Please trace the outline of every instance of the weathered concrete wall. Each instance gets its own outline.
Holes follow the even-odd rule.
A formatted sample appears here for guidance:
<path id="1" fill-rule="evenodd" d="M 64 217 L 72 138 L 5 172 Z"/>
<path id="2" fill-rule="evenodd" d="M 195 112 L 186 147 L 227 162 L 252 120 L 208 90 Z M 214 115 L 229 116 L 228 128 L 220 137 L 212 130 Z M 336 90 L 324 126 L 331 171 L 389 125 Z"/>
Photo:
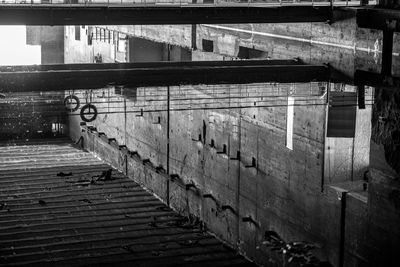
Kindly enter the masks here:
<path id="1" fill-rule="evenodd" d="M 369 193 L 368 212 L 369 216 L 367 233 L 368 239 L 368 246 L 370 250 L 371 263 L 375 266 L 397 266 L 400 262 L 398 258 L 398 249 L 400 246 L 400 233 L 399 229 L 400 215 L 400 187 L 399 180 L 394 177 L 376 169 L 371 169 L 371 180 L 369 184 Z"/>
<path id="2" fill-rule="evenodd" d="M 171 87 L 172 99 L 169 125 L 165 99 L 166 88 L 137 88 L 134 95 L 125 100 L 115 95 L 112 90 L 103 104 L 98 104 L 106 114 L 102 114 L 91 124 L 132 151 L 137 151 L 132 162 L 128 159 L 128 174 L 180 212 L 197 216 L 217 235 L 259 263 L 267 264 L 269 253 L 262 242 L 265 230 L 274 230 L 286 240 L 305 240 L 319 245 L 320 249 L 314 252 L 321 258 L 328 260 L 335 266 L 362 266 L 366 255 L 363 236 L 367 213 L 365 212 L 366 198 L 350 195 L 359 191 L 335 183 L 351 180 L 352 168 L 346 168 L 346 177 L 342 176 L 333 181 L 323 181 L 326 106 L 323 98 L 310 102 L 295 94 L 295 103 L 303 104 L 294 107 L 293 150 L 286 148 L 287 93 L 290 87 L 271 85 L 244 85 L 240 86 L 210 87 L 199 86 Z M 237 58 L 240 46 L 269 52 L 267 57 L 284 59 L 298 57 L 309 63 L 330 63 L 351 76 L 356 68 L 364 68 L 364 63 L 355 60 L 357 53 L 374 49 L 374 42 L 366 42 L 367 47 L 361 46 L 353 38 L 358 35 L 354 19 L 345 19 L 330 26 L 326 24 L 276 25 L 197 25 L 196 30 L 196 49 L 192 53 L 193 59 L 206 60 L 220 60 Z M 192 47 L 191 26 L 165 26 L 160 30 L 160 26 L 122 26 L 114 29 L 139 37 L 188 48 Z M 356 144 L 360 151 L 354 151 L 349 157 L 353 162 L 353 178 L 363 172 L 368 164 L 365 155 L 370 148 L 364 143 L 368 138 L 368 111 L 359 111 L 358 131 L 366 133 Z M 201 51 L 203 38 L 214 41 L 213 46 L 214 53 Z M 79 137 L 78 117 L 74 116 L 71 122 L 71 136 Z M 177 176 L 167 178 L 154 170 L 158 165 Z M 299 85 L 299 94 L 309 90 L 320 97 L 314 90 Z M 251 218 L 255 223 L 243 222 L 243 218 Z M 374 53 L 367 51 L 367 57 L 374 59 Z M 152 164 L 143 164 L 143 159 L 149 159 Z M 250 167 L 253 157 L 257 167 Z M 240 160 L 236 160 L 237 151 L 240 151 Z M 186 190 L 186 184 L 195 184 Z M 316 105 L 305 106 L 309 103 L 320 103 Z M 343 203 L 343 193 L 348 193 Z M 227 151 L 221 154 L 225 144 Z M 140 117 L 140 108 L 145 112 Z M 355 154 L 361 156 L 352 159 Z M 349 238 L 343 238 L 348 232 Z"/>
<path id="3" fill-rule="evenodd" d="M 266 52 L 261 56 L 273 59 L 299 58 L 309 64 L 323 64 L 328 63 L 348 76 L 352 77 L 356 69 L 367 70 L 379 72 L 381 67 L 382 32 L 374 30 L 357 28 L 354 10 L 336 10 L 334 16 L 334 22 L 330 24 L 326 23 L 251 24 L 230 25 L 198 25 L 194 27 L 190 25 L 140 26 L 116 26 L 115 29 L 133 36 L 184 47 L 203 50 L 202 39 L 213 41 L 214 53 L 230 58 L 237 58 L 240 46 Z M 400 54 L 400 46 L 399 37 L 396 33 L 394 37 L 393 60 L 393 75 L 400 76 Z M 213 60 L 205 55 L 204 60 Z M 195 35 L 195 40 L 191 39 Z"/>
<path id="4" fill-rule="evenodd" d="M 215 52 L 221 54 L 229 56 L 238 56 L 239 46 L 257 49 L 267 52 L 268 58 L 276 59 L 299 58 L 307 63 L 316 64 L 329 63 L 335 68 L 350 76 L 352 76 L 356 67 L 362 69 L 369 69 L 371 66 L 364 63 L 374 59 L 374 43 L 359 43 L 358 38 L 362 40 L 368 38 L 376 40 L 372 35 L 370 30 L 364 30 L 364 35 L 358 33 L 355 21 L 350 14 L 339 14 L 337 15 L 350 18 L 341 19 L 332 24 L 316 23 L 280 24 L 252 24 L 230 25 L 199 25 L 197 28 L 197 46 L 200 50 L 202 39 L 214 40 Z M 376 61 L 380 61 L 380 53 L 376 52 Z M 362 60 L 359 62 L 359 55 Z"/>
<path id="5" fill-rule="evenodd" d="M 39 26 L 26 26 L 26 44 L 29 45 L 41 45 L 41 27 Z"/>
<path id="6" fill-rule="evenodd" d="M 367 245 L 369 242 L 367 235 L 367 221 L 368 215 L 367 196 L 366 198 L 367 192 L 363 192 L 359 189 L 355 192 L 351 192 L 346 195 L 346 204 L 344 245 L 346 249 L 344 257 L 345 266 L 368 266 L 369 262 L 369 258 Z"/>
<path id="7" fill-rule="evenodd" d="M 376 104 L 373 110 L 370 168 L 368 191 L 369 195 L 368 208 L 368 224 L 367 233 L 371 264 L 375 266 L 398 266 L 400 262 L 398 255 L 398 249 L 400 246 L 400 191 L 399 144 L 399 129 L 400 99 L 398 90 L 392 90 L 384 88 L 376 88 L 375 100 Z"/>
<path id="8" fill-rule="evenodd" d="M 123 25 L 119 26 L 103 26 L 111 29 L 132 36 L 142 38 L 156 42 L 161 43 L 166 43 L 187 48 L 191 48 L 191 25 L 159 25 L 155 26 L 151 25 Z"/>
<path id="9" fill-rule="evenodd" d="M 53 27 L 45 26 L 41 26 L 41 64 L 64 64 L 64 26 L 51 26 Z"/>
<path id="10" fill-rule="evenodd" d="M 103 33 L 101 39 L 99 33 L 96 40 L 95 33 L 95 27 L 88 26 L 82 27 L 69 26 L 65 26 L 65 38 L 64 40 L 65 44 L 64 55 L 66 64 L 71 63 L 95 63 L 95 56 L 99 54 L 102 56 L 102 63 L 114 63 L 117 57 L 116 52 L 116 46 L 115 35 L 110 32 L 110 38 L 112 39 L 108 40 L 108 30 L 106 30 L 107 39 L 106 40 Z M 89 40 L 88 35 L 93 34 L 93 44 L 89 46 Z M 75 39 L 75 33 L 78 29 L 80 33 L 79 41 Z"/>
<path id="11" fill-rule="evenodd" d="M 26 43 L 29 45 L 41 45 L 41 64 L 60 64 L 64 63 L 64 26 L 27 26 L 26 31 Z"/>
<path id="12" fill-rule="evenodd" d="M 314 253 L 339 267 L 340 221 L 341 205 L 337 189 L 327 189 L 321 194 L 326 110 L 326 105 L 304 105 L 326 103 L 320 98 L 318 85 L 297 85 L 295 94 L 294 121 L 293 129 L 294 135 L 293 150 L 286 149 L 286 128 L 287 92 L 292 86 L 264 84 L 234 86 L 197 86 L 171 87 L 171 104 L 168 151 L 168 117 L 165 98 L 166 88 L 139 88 L 127 98 L 116 95 L 113 89 L 95 90 L 93 98 L 100 113 L 97 119 L 91 123 L 97 130 L 115 139 L 119 145 L 126 145 L 127 149 L 139 153 L 129 156 L 126 164 L 128 175 L 153 192 L 179 212 L 198 216 L 218 236 L 258 263 L 266 264 L 269 259 L 263 240 L 265 231 L 274 230 L 286 240 L 304 240 L 318 244 L 321 248 Z M 88 141 L 97 155 L 117 167 L 124 161 L 118 153 L 110 152 L 101 144 Z M 71 135 L 75 141 L 81 135 L 78 116 L 70 116 Z M 179 176 L 173 179 L 154 170 L 160 166 Z M 232 109 L 195 110 L 196 107 L 226 106 Z M 196 94 L 196 103 L 185 100 Z M 247 217 L 251 218 L 255 223 L 241 221 Z M 187 183 L 196 185 L 186 190 Z M 236 160 L 237 151 L 240 151 L 240 160 Z M 221 153 L 225 144 L 227 153 Z M 185 107 L 190 110 L 176 111 Z M 253 157 L 256 165 L 251 167 Z M 240 109 L 233 108 L 240 106 L 248 107 Z M 75 92 L 83 99 L 81 92 Z M 148 158 L 150 163 L 142 164 Z M 141 107 L 144 112 L 140 114 Z"/>
<path id="13" fill-rule="evenodd" d="M 129 37 L 129 62 L 144 62 L 167 61 L 192 61 L 191 50 L 182 47 L 163 43 L 159 43 L 141 38 L 133 37 Z"/>

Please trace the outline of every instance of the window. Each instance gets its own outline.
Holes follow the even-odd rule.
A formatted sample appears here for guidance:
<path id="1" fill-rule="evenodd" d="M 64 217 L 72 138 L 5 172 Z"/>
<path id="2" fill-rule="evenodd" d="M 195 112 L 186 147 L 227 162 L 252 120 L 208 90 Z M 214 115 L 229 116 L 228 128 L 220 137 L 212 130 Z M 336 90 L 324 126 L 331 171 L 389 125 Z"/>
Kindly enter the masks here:
<path id="1" fill-rule="evenodd" d="M 80 40 L 80 27 L 79 26 L 75 26 L 75 40 Z"/>
<path id="2" fill-rule="evenodd" d="M 212 40 L 202 39 L 202 45 L 203 51 L 208 52 L 212 52 L 214 51 L 214 47 L 213 42 Z"/>

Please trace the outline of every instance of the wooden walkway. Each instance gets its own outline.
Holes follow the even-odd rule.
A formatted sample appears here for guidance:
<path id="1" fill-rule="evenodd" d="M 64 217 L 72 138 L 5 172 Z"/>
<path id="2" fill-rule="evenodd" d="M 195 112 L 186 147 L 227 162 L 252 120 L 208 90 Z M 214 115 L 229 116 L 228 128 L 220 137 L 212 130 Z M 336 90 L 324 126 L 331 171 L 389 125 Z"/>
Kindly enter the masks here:
<path id="1" fill-rule="evenodd" d="M 57 143 L 58 144 L 5 146 L 0 147 L 0 266 L 185 266 L 253 266 L 252 264 L 209 234 L 201 230 L 200 223 L 178 215 L 137 184 L 113 169 L 111 178 L 98 176 L 111 168 L 91 155 L 75 148 L 69 144 Z"/>

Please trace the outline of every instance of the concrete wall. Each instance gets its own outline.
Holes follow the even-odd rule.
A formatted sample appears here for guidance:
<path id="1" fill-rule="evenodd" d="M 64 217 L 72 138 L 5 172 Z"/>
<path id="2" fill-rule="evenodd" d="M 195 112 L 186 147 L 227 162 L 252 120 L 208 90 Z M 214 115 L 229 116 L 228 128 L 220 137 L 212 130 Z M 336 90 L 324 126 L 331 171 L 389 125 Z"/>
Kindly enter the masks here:
<path id="1" fill-rule="evenodd" d="M 368 246 L 370 253 L 372 266 L 397 266 L 400 262 L 398 258 L 398 249 L 400 246 L 400 233 L 399 228 L 400 216 L 400 186 L 398 178 L 391 176 L 386 173 L 376 169 L 371 169 L 371 180 L 369 184 L 369 193 L 368 212 L 369 216 L 367 233 L 368 239 Z"/>
<path id="2" fill-rule="evenodd" d="M 86 145 L 101 158 L 122 169 L 127 168 L 128 175 L 150 190 L 182 214 L 197 216 L 218 236 L 258 263 L 265 264 L 271 260 L 282 265 L 263 244 L 265 231 L 272 230 L 288 241 L 306 241 L 317 244 L 320 248 L 313 252 L 323 260 L 327 260 L 339 267 L 339 250 L 341 239 L 341 192 L 347 190 L 339 187 L 327 188 L 321 194 L 326 110 L 325 100 L 320 98 L 318 84 L 296 84 L 295 103 L 303 105 L 294 106 L 293 150 L 286 148 L 286 129 L 287 93 L 294 85 L 255 84 L 251 85 L 196 86 L 170 87 L 171 97 L 171 107 L 169 127 L 165 100 L 166 88 L 137 88 L 134 97 L 125 98 L 115 93 L 114 89 L 93 90 L 93 98 L 100 114 L 90 125 L 96 127 L 96 134 L 85 138 Z M 121 156 L 116 152 L 107 152 L 110 148 L 96 142 L 103 137 L 99 132 L 116 139 L 116 146 L 125 144 L 128 150 L 138 152 L 130 155 L 123 167 Z M 80 119 L 75 115 L 70 116 L 70 134 L 76 141 L 81 134 L 79 125 Z M 162 172 L 157 172 L 155 167 L 161 167 L 178 178 L 172 179 Z M 357 234 L 348 241 L 358 243 Z M 205 110 L 196 110 L 196 107 L 211 107 Z M 196 102 L 187 101 L 195 94 Z M 185 184 L 195 184 L 188 191 Z M 255 222 L 242 222 L 249 217 Z M 79 97 L 83 98 L 83 92 L 75 92 Z M 226 153 L 220 153 L 225 145 L 227 149 Z M 253 157 L 257 165 L 251 168 Z M 231 109 L 212 109 L 217 106 Z M 240 150 L 240 161 L 235 159 Z M 214 139 L 214 147 L 209 145 Z M 246 108 L 236 109 L 239 105 Z M 140 108 L 144 111 L 141 117 Z M 148 159 L 149 163 L 143 164 Z"/>
<path id="3" fill-rule="evenodd" d="M 95 58 L 99 53 L 102 57 L 102 63 L 113 63 L 117 60 L 121 61 L 125 61 L 125 56 L 119 57 L 117 54 L 116 46 L 117 44 L 116 39 L 116 35 L 112 32 L 109 33 L 108 29 L 103 29 L 100 40 L 100 34 L 98 34 L 97 39 L 95 34 L 96 30 L 96 27 L 88 26 L 79 27 L 71 26 L 65 26 L 65 33 L 64 37 L 65 44 L 64 55 L 66 64 L 71 63 L 95 63 Z M 75 34 L 77 30 L 80 32 L 80 39 L 76 41 Z M 89 45 L 89 40 L 88 36 L 93 34 L 93 40 L 92 45 Z M 104 30 L 107 37 L 105 40 L 104 34 Z M 110 41 L 108 37 L 110 33 Z M 121 40 L 121 42 L 125 42 L 125 40 Z"/>
<path id="4" fill-rule="evenodd" d="M 379 266 L 397 266 L 400 262 L 398 255 L 398 249 L 400 246 L 400 234 L 399 230 L 400 220 L 400 178 L 399 157 L 400 153 L 399 144 L 399 119 L 400 109 L 399 94 L 398 90 L 389 90 L 385 88 L 376 88 L 375 100 L 376 104 L 373 110 L 372 131 L 370 162 L 371 161 L 368 190 L 369 195 L 368 208 L 368 224 L 367 233 L 372 265 Z M 380 120 L 384 118 L 385 121 Z"/>
<path id="5" fill-rule="evenodd" d="M 64 26 L 51 26 L 53 27 L 45 26 L 41 26 L 41 64 L 64 64 Z"/>
<path id="6" fill-rule="evenodd" d="M 39 26 L 26 26 L 26 44 L 29 45 L 41 45 L 41 27 Z"/>
<path id="7" fill-rule="evenodd" d="M 129 62 L 144 62 L 167 61 L 191 61 L 192 57 L 191 53 L 192 51 L 186 48 L 179 46 L 171 45 L 152 41 L 141 38 L 133 37 L 129 37 Z"/>
<path id="8" fill-rule="evenodd" d="M 187 48 L 191 48 L 192 29 L 191 25 L 159 25 L 155 26 L 151 25 L 122 25 L 120 26 L 107 26 L 107 28 L 132 36 L 142 38 L 156 42 L 161 43 L 166 43 Z"/>
<path id="9" fill-rule="evenodd" d="M 327 260 L 335 266 L 364 266 L 369 260 L 368 250 L 364 245 L 368 213 L 366 208 L 368 197 L 358 181 L 369 163 L 368 158 L 370 129 L 369 118 L 371 109 L 357 110 L 356 132 L 358 137 L 351 142 L 357 145 L 345 160 L 339 146 L 345 144 L 339 140 L 329 145 L 336 149 L 331 158 L 353 163 L 334 179 L 324 179 L 324 167 L 327 161 L 325 150 L 326 101 L 320 94 L 320 87 L 309 85 L 299 85 L 294 97 L 298 105 L 294 107 L 293 150 L 286 148 L 287 95 L 293 85 L 255 84 L 256 85 L 194 86 L 171 87 L 171 113 L 166 112 L 166 88 L 136 88 L 134 96 L 121 97 L 112 90 L 104 89 L 108 98 L 103 99 L 95 98 L 101 114 L 90 125 L 96 127 L 96 131 L 105 133 L 132 152 L 123 167 L 116 160 L 120 155 L 105 152 L 109 147 L 91 142 L 93 151 L 116 166 L 127 169 L 128 175 L 156 194 L 180 213 L 198 216 L 218 236 L 258 263 L 282 265 L 282 257 L 275 257 L 262 242 L 265 230 L 274 230 L 287 241 L 304 240 L 316 244 L 320 248 L 313 252 L 322 260 Z M 368 41 L 359 45 L 355 37 L 358 33 L 354 19 L 347 19 L 345 14 L 341 14 L 344 19 L 332 25 L 316 23 L 269 25 L 197 25 L 195 34 L 197 50 L 192 51 L 192 59 L 197 60 L 224 60 L 237 58 L 240 46 L 262 50 L 267 58 L 282 59 L 298 57 L 308 63 L 320 64 L 328 62 L 351 76 L 356 68 L 365 68 L 365 64 L 357 59 L 357 53 L 373 49 L 374 43 Z M 192 25 L 181 26 L 125 26 L 110 28 L 130 35 L 186 48 L 192 48 Z M 80 137 L 79 117 L 75 115 L 70 118 L 71 135 L 75 140 Z M 213 41 L 213 53 L 202 51 L 202 38 Z M 365 32 L 364 37 L 373 41 L 376 33 Z M 156 171 L 156 167 L 167 170 L 174 176 L 169 177 L 162 172 Z M 374 59 L 374 53 L 367 53 L 366 63 Z M 96 141 L 100 136 L 96 133 L 89 137 Z M 307 100 L 310 94 L 319 96 L 312 100 Z M 244 222 L 242 218 L 250 218 L 254 223 Z M 257 167 L 250 167 L 253 157 Z M 187 183 L 196 185 L 186 190 Z M 228 153 L 221 153 L 225 144 Z M 101 91 L 94 91 L 97 96 L 103 95 Z M 240 150 L 240 161 L 235 158 Z M 210 146 L 213 139 L 215 146 Z"/>
<path id="10" fill-rule="evenodd" d="M 189 25 L 175 25 L 153 26 L 149 25 L 123 26 L 110 27 L 133 36 L 184 47 L 202 50 L 202 39 L 214 41 L 214 53 L 229 58 L 237 58 L 240 46 L 264 51 L 264 58 L 278 59 L 299 58 L 309 64 L 323 64 L 328 63 L 348 76 L 352 77 L 356 69 L 368 70 L 379 72 L 381 63 L 382 35 L 381 31 L 357 28 L 354 10 L 336 10 L 334 14 L 334 22 L 330 24 L 326 23 L 296 23 L 268 24 L 210 25 L 204 24 L 193 27 Z M 393 75 L 399 76 L 400 70 L 399 57 L 400 47 L 399 37 L 396 33 L 394 37 Z M 205 56 L 196 59 L 212 60 L 212 58 Z"/>
<path id="11" fill-rule="evenodd" d="M 355 19 L 355 11 L 341 9 L 334 12 L 333 23 L 295 23 L 269 24 L 209 25 L 205 24 L 199 25 L 158 25 L 111 26 L 107 27 L 134 36 L 154 41 L 166 43 L 183 47 L 202 50 L 201 39 L 214 40 L 214 52 L 227 59 L 238 57 L 239 46 L 266 52 L 263 57 L 275 59 L 301 58 L 305 63 L 318 64 L 324 64 L 328 63 L 348 76 L 352 77 L 356 69 L 379 72 L 381 68 L 382 53 L 382 31 L 358 28 Z M 393 61 L 392 68 L 394 77 L 400 76 L 400 35 L 395 32 L 393 44 Z M 205 56 L 195 58 L 198 60 L 213 60 L 213 58 Z"/>
<path id="12" fill-rule="evenodd" d="M 41 45 L 41 64 L 60 64 L 64 63 L 64 26 L 27 26 L 26 31 L 26 43 L 29 45 Z"/>

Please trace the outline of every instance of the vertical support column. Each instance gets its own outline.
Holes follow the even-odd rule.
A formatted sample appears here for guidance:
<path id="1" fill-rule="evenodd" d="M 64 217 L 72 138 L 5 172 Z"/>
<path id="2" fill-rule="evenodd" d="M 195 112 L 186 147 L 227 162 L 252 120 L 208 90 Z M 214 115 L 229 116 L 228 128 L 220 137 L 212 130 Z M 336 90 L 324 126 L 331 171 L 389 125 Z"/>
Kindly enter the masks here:
<path id="1" fill-rule="evenodd" d="M 343 267 L 344 265 L 344 261 L 345 243 L 345 225 L 346 217 L 345 219 L 346 211 L 346 204 L 347 192 L 345 191 L 343 191 L 341 195 L 341 204 L 340 231 L 340 235 L 339 254 L 339 267 Z"/>
<path id="2" fill-rule="evenodd" d="M 361 109 L 365 109 L 365 86 L 363 85 L 358 85 L 357 88 L 358 104 L 358 108 Z"/>
<path id="3" fill-rule="evenodd" d="M 167 86 L 167 177 L 168 175 L 167 184 L 167 205 L 170 206 L 170 178 L 171 180 L 170 173 L 170 86 Z M 171 49 L 171 45 L 167 43 L 167 61 L 171 61 L 171 55 L 170 51 Z"/>
<path id="4" fill-rule="evenodd" d="M 191 46 L 192 50 L 197 50 L 197 26 L 196 24 L 192 24 L 191 33 Z"/>
<path id="5" fill-rule="evenodd" d="M 325 172 L 326 168 L 325 164 L 330 161 L 328 160 L 327 162 L 327 155 L 328 151 L 326 147 L 327 129 L 328 121 L 328 117 L 329 105 L 330 95 L 331 83 L 329 82 L 327 82 L 326 89 L 326 94 L 325 117 L 324 128 L 323 147 L 322 163 L 321 178 L 321 192 L 324 192 L 325 178 L 326 170 Z"/>
<path id="6" fill-rule="evenodd" d="M 241 176 L 240 159 L 238 162 L 238 166 L 237 171 L 238 169 L 237 179 L 237 183 L 236 202 L 236 210 L 238 213 L 238 215 L 236 219 L 237 238 L 236 239 L 238 242 L 240 239 L 240 231 L 241 213 L 242 215 L 240 208 L 240 201 L 241 195 L 240 197 L 241 180 Z M 238 151 L 241 151 L 241 126 L 242 112 L 241 108 L 239 108 L 239 112 L 238 129 Z M 229 97 L 231 97 L 230 92 L 229 93 Z M 228 152 L 228 157 L 230 153 L 231 152 Z M 231 103 L 229 101 L 229 107 Z"/>
<path id="7" fill-rule="evenodd" d="M 122 144 L 126 146 L 127 144 L 127 126 L 126 128 L 127 124 L 127 115 L 126 102 L 126 98 L 124 98 L 124 138 L 125 136 L 124 140 L 124 144 Z M 109 103 L 109 100 L 108 101 Z"/>
<path id="8" fill-rule="evenodd" d="M 125 166 L 125 175 L 128 176 L 129 176 L 128 173 L 128 168 L 129 170 L 128 165 L 128 156 L 126 155 L 124 156 Z"/>
<path id="9" fill-rule="evenodd" d="M 127 146 L 127 117 L 126 102 L 126 98 L 124 98 L 124 145 Z M 125 175 L 128 176 L 128 158 L 126 154 L 124 156 L 125 171 Z M 110 97 L 109 99 L 108 97 L 108 103 L 109 101 Z"/>
<path id="10" fill-rule="evenodd" d="M 387 29 L 383 31 L 383 37 L 382 58 L 382 63 L 381 74 L 385 76 L 391 76 L 392 60 L 393 43 L 393 39 L 394 31 L 389 29 Z"/>
<path id="11" fill-rule="evenodd" d="M 167 86 L 167 168 L 167 177 L 168 175 L 167 184 L 167 205 L 170 206 L 170 86 Z"/>

